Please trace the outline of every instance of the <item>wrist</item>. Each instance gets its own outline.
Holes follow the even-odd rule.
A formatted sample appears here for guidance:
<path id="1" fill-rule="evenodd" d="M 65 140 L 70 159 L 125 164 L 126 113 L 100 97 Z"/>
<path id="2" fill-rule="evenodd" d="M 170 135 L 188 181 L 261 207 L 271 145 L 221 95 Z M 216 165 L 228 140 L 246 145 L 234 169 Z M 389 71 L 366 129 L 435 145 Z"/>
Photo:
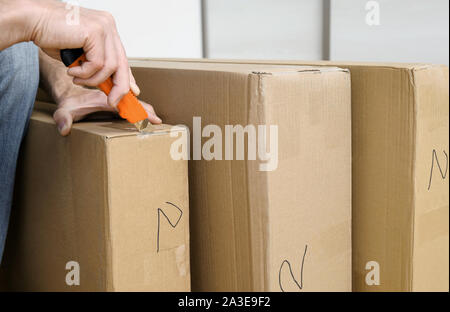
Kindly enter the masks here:
<path id="1" fill-rule="evenodd" d="M 44 16 L 46 13 L 45 7 L 42 3 L 42 1 L 24 0 L 16 0 L 15 3 L 18 9 L 13 13 L 13 25 L 15 25 L 20 32 L 18 34 L 20 42 L 27 41 L 34 41 L 34 38 L 39 31 L 43 20 L 45 20 Z"/>
<path id="2" fill-rule="evenodd" d="M 28 0 L 0 0 L 0 51 L 17 43 L 30 40 L 31 34 L 31 29 L 30 25 L 32 24 L 30 12 L 31 12 L 29 5 L 36 5 Z"/>

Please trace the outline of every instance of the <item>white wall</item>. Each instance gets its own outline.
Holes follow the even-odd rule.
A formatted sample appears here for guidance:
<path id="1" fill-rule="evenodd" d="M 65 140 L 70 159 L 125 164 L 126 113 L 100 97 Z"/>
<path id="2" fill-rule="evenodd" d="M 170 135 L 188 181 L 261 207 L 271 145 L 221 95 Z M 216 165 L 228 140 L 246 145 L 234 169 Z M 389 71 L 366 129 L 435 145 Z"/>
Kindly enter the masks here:
<path id="1" fill-rule="evenodd" d="M 200 0 L 129 0 L 125 1 L 109 0 L 77 0 L 81 6 L 95 9 L 108 11 L 114 15 L 125 48 L 129 57 L 187 57 L 194 58 L 202 56 L 201 8 Z"/>
<path id="2" fill-rule="evenodd" d="M 325 2 L 331 1 L 331 27 L 330 56 L 332 60 L 427 62 L 449 64 L 449 0 L 378 0 L 380 7 L 380 26 L 370 26 L 366 24 L 366 13 L 365 6 L 368 0 L 204 0 L 205 5 L 204 20 L 205 28 L 204 39 L 206 56 L 213 58 L 294 59 L 305 60 L 314 60 L 321 59 L 325 53 L 323 42 L 323 6 Z M 201 0 L 77 0 L 82 6 L 109 11 L 115 16 L 124 45 L 129 57 L 185 57 L 192 58 L 203 57 Z"/>
<path id="3" fill-rule="evenodd" d="M 377 61 L 426 62 L 449 64 L 449 0 L 379 0 L 380 10 L 380 26 L 370 26 L 366 24 L 366 13 L 365 6 L 368 1 L 360 0 L 332 0 L 331 7 L 331 60 Z"/>
<path id="4" fill-rule="evenodd" d="M 320 59 L 322 55 L 322 1 L 318 0 L 206 0 L 206 55 L 211 58 L 245 58 L 306 59 Z"/>

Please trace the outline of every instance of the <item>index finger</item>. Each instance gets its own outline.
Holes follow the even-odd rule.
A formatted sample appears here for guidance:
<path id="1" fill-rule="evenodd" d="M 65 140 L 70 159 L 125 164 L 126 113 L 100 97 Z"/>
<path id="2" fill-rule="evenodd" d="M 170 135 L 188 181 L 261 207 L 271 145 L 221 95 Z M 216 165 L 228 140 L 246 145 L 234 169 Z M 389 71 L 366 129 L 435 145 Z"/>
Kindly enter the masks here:
<path id="1" fill-rule="evenodd" d="M 119 61 L 119 65 L 117 71 L 113 75 L 112 79 L 113 83 L 113 87 L 110 92 L 108 96 L 108 103 L 115 108 L 125 94 L 126 95 L 130 90 L 130 74 L 128 61 L 122 45 L 120 41 L 116 44 L 118 44 L 120 48 L 118 52 Z"/>
<path id="2" fill-rule="evenodd" d="M 83 62 L 80 66 L 76 66 L 68 69 L 68 73 L 69 75 L 77 78 L 86 79 L 90 78 L 103 68 L 104 64 L 105 52 L 105 44 L 104 40 L 97 40 L 97 43 L 94 45 L 90 45 L 90 44 L 83 48 L 85 52 L 87 61 Z"/>

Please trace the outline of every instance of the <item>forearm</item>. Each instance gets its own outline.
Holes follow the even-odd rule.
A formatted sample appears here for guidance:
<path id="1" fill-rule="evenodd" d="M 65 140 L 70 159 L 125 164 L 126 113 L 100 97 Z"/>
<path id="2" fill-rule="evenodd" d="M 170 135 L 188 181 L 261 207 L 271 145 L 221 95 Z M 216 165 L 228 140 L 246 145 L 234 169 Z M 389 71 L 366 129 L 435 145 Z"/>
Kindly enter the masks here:
<path id="1" fill-rule="evenodd" d="M 39 22 L 39 17 L 42 16 L 42 7 L 38 1 L 22 0 L 0 0 L 0 51 L 19 42 L 32 41 L 33 33 L 35 32 L 36 26 Z"/>

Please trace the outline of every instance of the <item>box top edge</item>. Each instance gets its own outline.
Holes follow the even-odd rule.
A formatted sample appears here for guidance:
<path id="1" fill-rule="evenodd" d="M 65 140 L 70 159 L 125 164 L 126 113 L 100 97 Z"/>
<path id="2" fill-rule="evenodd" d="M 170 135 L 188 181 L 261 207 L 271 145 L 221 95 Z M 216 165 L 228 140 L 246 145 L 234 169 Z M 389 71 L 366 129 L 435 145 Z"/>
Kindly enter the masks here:
<path id="1" fill-rule="evenodd" d="M 237 73 L 245 75 L 280 75 L 297 73 L 304 74 L 317 73 L 348 72 L 348 70 L 344 68 L 340 68 L 336 66 L 322 66 L 282 64 L 251 64 L 241 63 L 237 64 L 229 63 L 193 62 L 148 60 L 130 60 L 130 66 L 133 68 L 149 68 L 165 70 L 175 69 L 179 70 L 207 72 L 230 73 Z M 182 66 L 174 66 L 174 64 L 180 65 Z"/>
<path id="2" fill-rule="evenodd" d="M 186 131 L 186 127 L 182 125 L 176 125 L 174 126 L 165 124 L 159 125 L 150 125 L 145 131 L 141 132 L 137 131 L 134 126 L 124 120 L 114 119 L 107 120 L 87 120 L 74 123 L 71 131 L 79 131 L 96 135 L 105 139 L 109 139 L 127 137 L 135 137 L 139 138 L 157 135 L 166 135 L 175 132 Z M 35 108 L 30 119 L 40 121 L 49 124 L 56 125 L 52 117 L 52 109 L 53 111 L 56 105 L 38 101 L 36 103 L 37 108 Z"/>
<path id="3" fill-rule="evenodd" d="M 291 60 L 277 60 L 263 59 L 259 60 L 237 59 L 217 59 L 173 58 L 146 58 L 134 57 L 129 59 L 131 64 L 137 64 L 140 62 L 152 61 L 157 62 L 180 63 L 199 63 L 222 64 L 256 64 L 279 65 L 302 66 L 316 66 L 320 67 L 327 66 L 333 67 L 357 66 L 384 67 L 388 68 L 405 69 L 416 70 L 425 69 L 431 67 L 449 67 L 443 64 L 421 63 L 411 63 L 389 62 L 373 62 L 351 61 L 313 61 Z"/>

